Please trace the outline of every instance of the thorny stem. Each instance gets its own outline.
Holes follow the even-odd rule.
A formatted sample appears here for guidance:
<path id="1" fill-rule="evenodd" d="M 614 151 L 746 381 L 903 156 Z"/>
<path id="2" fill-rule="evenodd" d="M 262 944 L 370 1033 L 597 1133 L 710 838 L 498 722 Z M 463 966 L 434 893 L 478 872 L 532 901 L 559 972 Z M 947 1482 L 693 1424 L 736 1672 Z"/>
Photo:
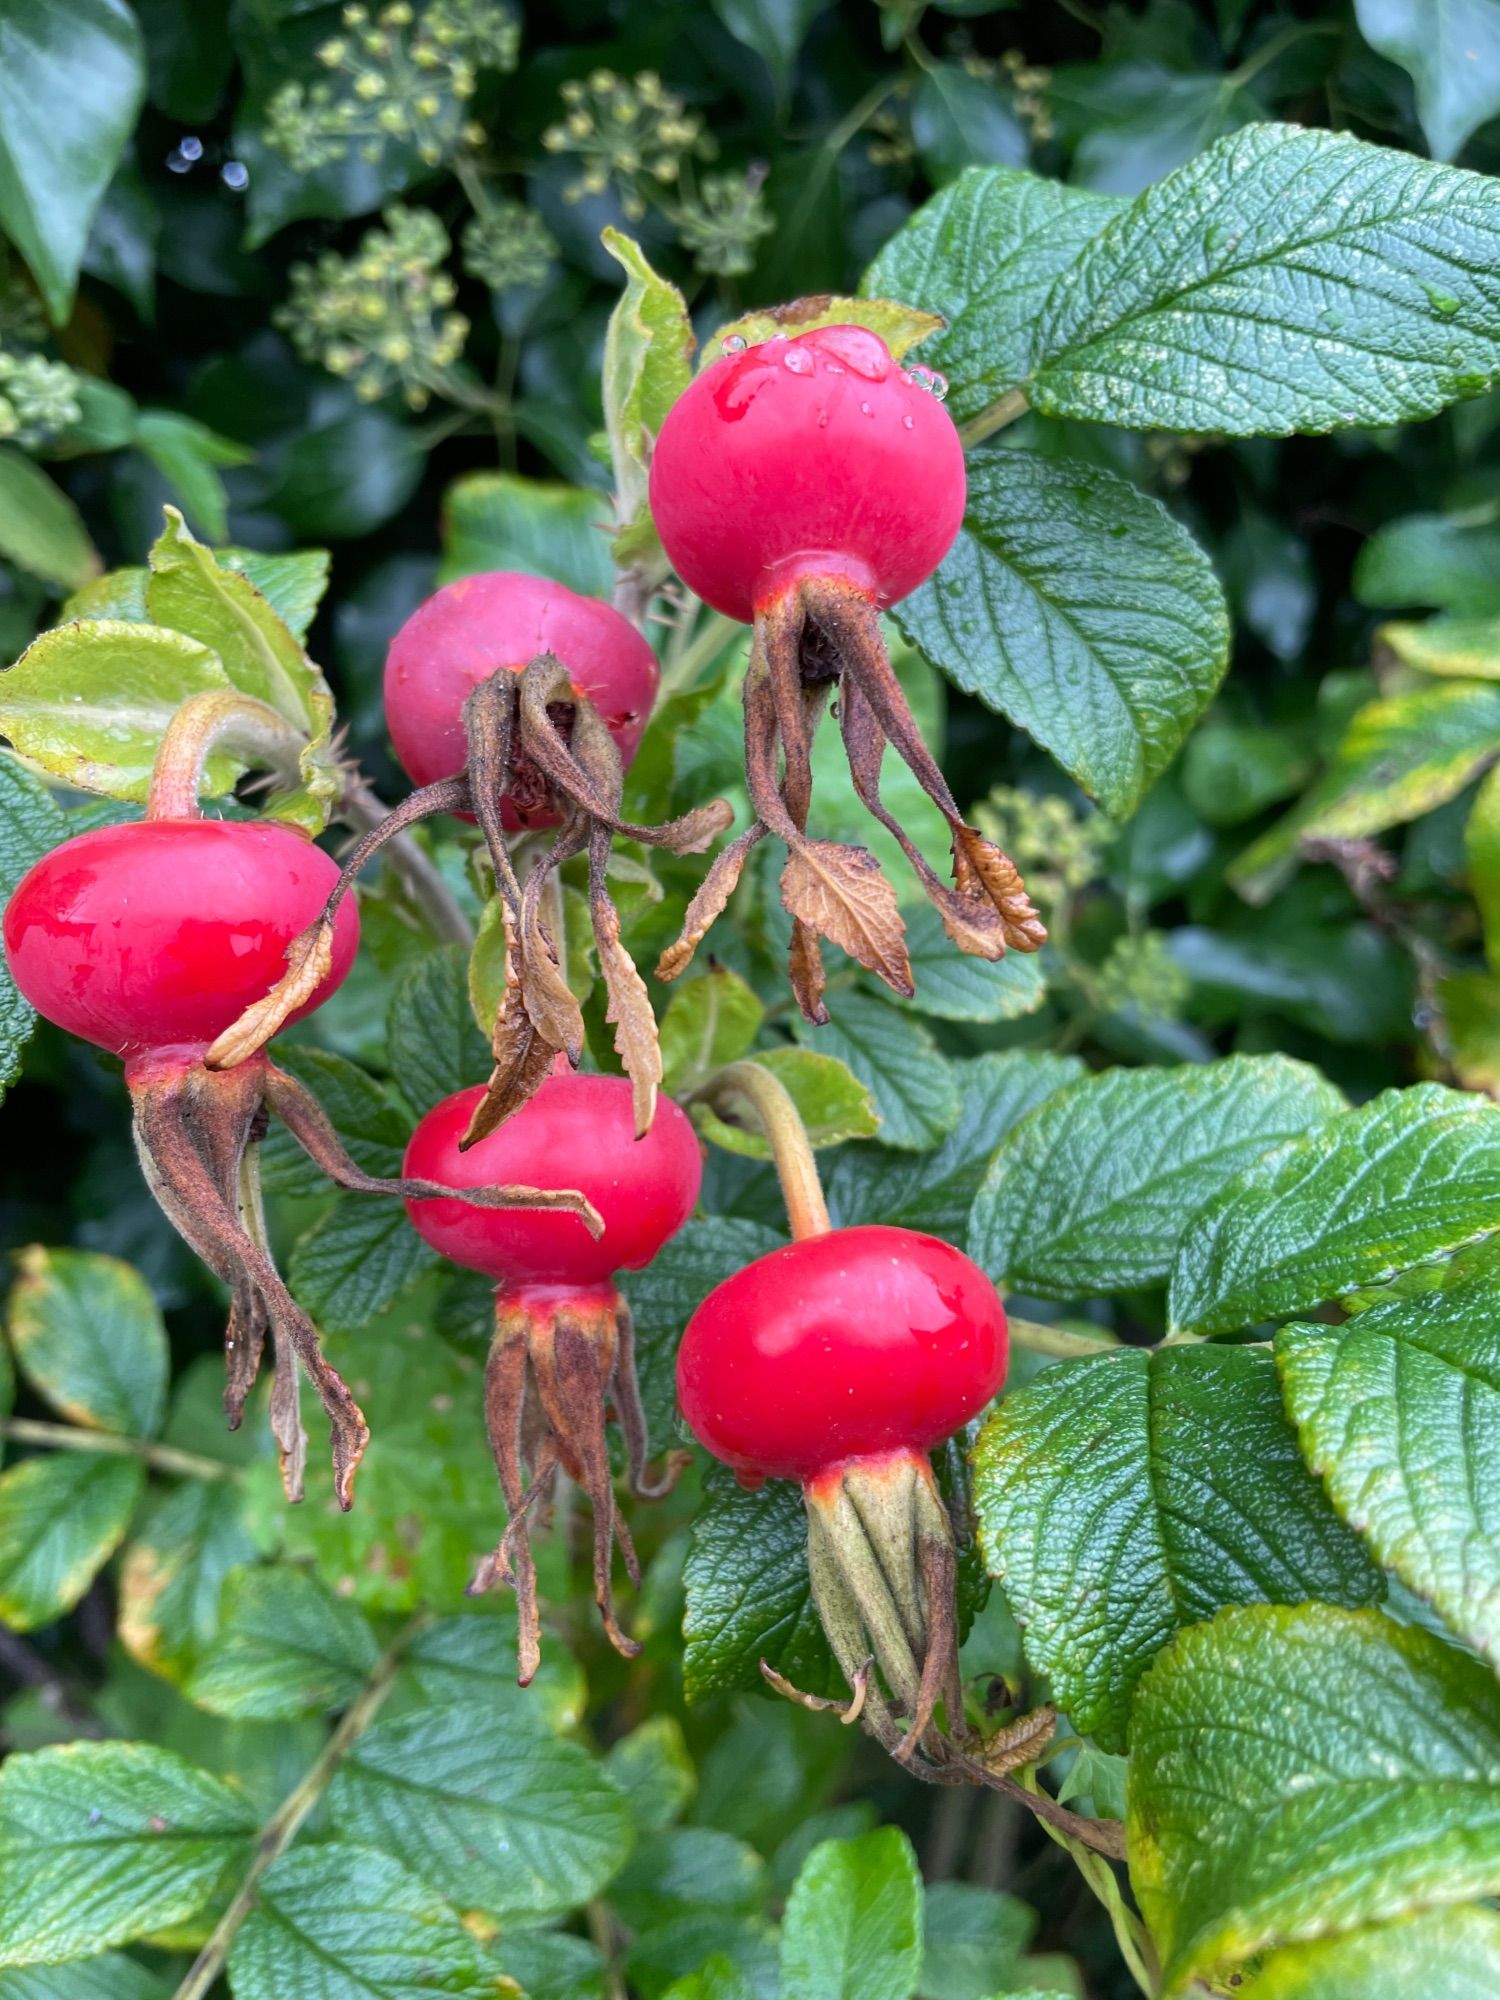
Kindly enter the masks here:
<path id="1" fill-rule="evenodd" d="M 292 785 L 300 781 L 300 757 L 308 739 L 268 704 L 232 689 L 203 691 L 182 702 L 164 734 L 152 770 L 146 809 L 149 820 L 199 818 L 199 798 L 208 761 L 216 751 L 234 756 L 255 767 L 269 769 Z"/>
<path id="2" fill-rule="evenodd" d="M 241 1476 L 238 1466 L 147 1440 L 70 1425 L 23 1418 L 10 1418 L 0 1423 L 0 1438 L 16 1443 L 102 1455 L 138 1458 L 152 1469 L 170 1475 L 220 1482 L 237 1481 Z"/>
<path id="3" fill-rule="evenodd" d="M 812 1147 L 796 1104 L 776 1077 L 763 1065 L 747 1059 L 725 1066 L 693 1095 L 721 1114 L 738 1121 L 747 1107 L 770 1148 L 783 1193 L 794 1240 L 830 1233 L 831 1224 Z"/>
<path id="4" fill-rule="evenodd" d="M 1029 408 L 1028 400 L 1023 390 L 1011 389 L 959 428 L 959 437 L 966 451 L 1023 416 Z"/>
<path id="5" fill-rule="evenodd" d="M 263 1876 L 289 1847 L 326 1790 L 344 1757 L 373 1721 L 390 1692 L 405 1652 L 432 1620 L 432 1613 L 421 1609 L 402 1627 L 372 1670 L 359 1695 L 351 1703 L 314 1764 L 262 1828 L 243 1881 L 172 2000 L 204 2000 L 224 1969 L 234 1938 L 254 1906 Z"/>
<path id="6" fill-rule="evenodd" d="M 386 850 L 388 860 L 427 919 L 435 937 L 441 942 L 459 943 L 468 948 L 474 943 L 474 929 L 438 868 L 408 832 L 401 832 L 392 837 Z M 351 775 L 340 802 L 340 815 L 361 834 L 372 832 L 389 818 L 391 811 L 361 777 Z"/>

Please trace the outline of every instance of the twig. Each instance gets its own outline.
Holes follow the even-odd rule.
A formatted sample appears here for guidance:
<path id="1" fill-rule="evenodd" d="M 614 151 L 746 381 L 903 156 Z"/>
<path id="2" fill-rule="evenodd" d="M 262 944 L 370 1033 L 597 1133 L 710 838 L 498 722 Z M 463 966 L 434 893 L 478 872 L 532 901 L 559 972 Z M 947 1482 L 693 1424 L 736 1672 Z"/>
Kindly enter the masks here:
<path id="1" fill-rule="evenodd" d="M 241 1885 L 176 1992 L 172 2000 L 205 2000 L 224 1968 L 237 1933 L 255 1905 L 262 1878 L 288 1848 L 323 1795 L 344 1757 L 373 1721 L 387 1697 L 406 1651 L 433 1618 L 425 1609 L 414 1615 L 394 1638 L 308 1772 L 263 1827 Z"/>
<path id="2" fill-rule="evenodd" d="M 967 450 L 1023 416 L 1029 407 L 1025 393 L 1019 389 L 1011 389 L 959 428 L 959 437 Z"/>
<path id="3" fill-rule="evenodd" d="M 155 1470 L 173 1475 L 217 1482 L 236 1481 L 242 1476 L 236 1465 L 147 1440 L 75 1426 L 22 1418 L 11 1418 L 0 1422 L 0 1438 L 23 1444 L 95 1454 L 138 1458 Z"/>

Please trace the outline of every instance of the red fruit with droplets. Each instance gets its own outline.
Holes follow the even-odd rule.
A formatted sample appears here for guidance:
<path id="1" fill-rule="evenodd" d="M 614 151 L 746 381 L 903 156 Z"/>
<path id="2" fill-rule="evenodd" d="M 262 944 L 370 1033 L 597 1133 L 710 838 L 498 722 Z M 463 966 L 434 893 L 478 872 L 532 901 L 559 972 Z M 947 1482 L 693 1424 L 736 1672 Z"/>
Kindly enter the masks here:
<path id="1" fill-rule="evenodd" d="M 893 1226 L 866 1225 L 810 1236 L 762 1256 L 716 1288 L 690 1319 L 678 1354 L 678 1398 L 690 1428 L 709 1451 L 741 1473 L 807 1481 L 852 1459 L 905 1451 L 925 1452 L 958 1430 L 991 1400 L 1003 1383 L 1008 1356 L 1005 1312 L 991 1280 L 963 1252 L 932 1236 Z"/>
<path id="2" fill-rule="evenodd" d="M 286 948 L 320 914 L 339 875 L 336 863 L 293 828 L 272 822 L 163 819 L 99 828 L 71 839 L 42 858 L 19 883 L 4 912 L 4 949 L 15 984 L 41 1015 L 69 1032 L 121 1055 L 179 1045 L 206 1045 L 274 987 L 286 970 Z M 337 913 L 331 970 L 293 1020 L 322 1004 L 343 982 L 357 951 L 360 924 L 352 898 Z"/>
<path id="3" fill-rule="evenodd" d="M 703 1173 L 700 1145 L 688 1118 L 671 1099 L 660 1098 L 650 1130 L 636 1141 L 630 1083 L 619 1077 L 562 1073 L 548 1077 L 528 1103 L 491 1134 L 463 1152 L 458 1149 L 484 1088 L 474 1087 L 445 1099 L 422 1118 L 407 1148 L 405 1173 L 459 1188 L 523 1182 L 544 1189 L 576 1188 L 591 1201 L 605 1222 L 602 1236 L 595 1240 L 577 1215 L 536 1211 L 475 1209 L 460 1201 L 424 1200 L 408 1204 L 413 1225 L 440 1254 L 513 1288 L 603 1285 L 619 1270 L 642 1269 L 693 1213 Z"/>
<path id="4" fill-rule="evenodd" d="M 958 533 L 967 493 L 962 444 L 926 370 L 901 368 L 878 335 L 863 328 L 836 325 L 726 353 L 697 377 L 666 417 L 651 460 L 650 499 L 654 521 L 673 566 L 687 586 L 720 612 L 748 623 L 768 599 L 805 577 L 840 579 L 885 608 L 915 590 L 937 567 Z"/>
<path id="5" fill-rule="evenodd" d="M 392 640 L 387 659 L 384 688 L 387 723 L 399 758 L 414 782 L 423 786 L 462 773 L 469 758 L 461 712 L 474 687 L 502 667 L 518 672 L 536 656 L 551 652 L 566 668 L 576 691 L 595 704 L 628 767 L 639 745 L 660 683 L 656 656 L 636 629 L 608 604 L 579 595 L 556 582 L 517 573 L 491 572 L 459 579 L 439 590 L 413 613 Z M 539 800 L 506 798 L 502 810 L 509 829 L 555 824 L 556 815 Z"/>

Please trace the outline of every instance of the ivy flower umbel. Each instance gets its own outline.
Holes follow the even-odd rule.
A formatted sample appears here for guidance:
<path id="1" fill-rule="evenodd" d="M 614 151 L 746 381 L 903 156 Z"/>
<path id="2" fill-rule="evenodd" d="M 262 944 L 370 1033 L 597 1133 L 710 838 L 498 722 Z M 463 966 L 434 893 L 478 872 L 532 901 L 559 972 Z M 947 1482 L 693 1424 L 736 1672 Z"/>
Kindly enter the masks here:
<path id="1" fill-rule="evenodd" d="M 596 69 L 585 80 L 566 81 L 560 89 L 566 116 L 543 132 L 542 145 L 550 152 L 575 155 L 582 163 L 579 175 L 564 186 L 564 198 L 577 202 L 613 187 L 628 218 L 642 220 L 651 200 L 678 181 L 685 160 L 712 154 L 700 118 L 686 110 L 684 99 L 664 87 L 658 74 L 648 71 L 626 79 L 607 69 Z"/>
<path id="2" fill-rule="evenodd" d="M 451 245 L 446 229 L 431 211 L 397 206 L 383 212 L 384 229 L 367 231 L 352 259 L 325 252 L 315 263 L 292 266 L 290 297 L 274 316 L 301 356 L 350 381 L 361 399 L 372 402 L 399 388 L 409 408 L 422 410 L 462 351 L 470 327 L 466 317 L 450 309 L 455 295 L 454 280 L 441 267 Z"/>
<path id="3" fill-rule="evenodd" d="M 482 70 L 513 70 L 519 50 L 519 25 L 513 10 L 499 0 L 430 0 L 426 6 L 397 0 L 375 11 L 359 3 L 342 10 L 342 32 L 321 44 L 316 57 L 328 75 L 310 84 L 290 82 L 273 96 L 266 111 L 265 140 L 300 172 L 306 173 L 345 158 L 353 147 L 373 162 L 391 142 L 409 144 L 429 166 L 450 158 L 467 139 L 466 110 Z"/>
<path id="4" fill-rule="evenodd" d="M 754 245 L 775 229 L 761 191 L 762 175 L 706 174 L 697 193 L 685 196 L 672 215 L 682 245 L 692 253 L 697 268 L 714 276 L 745 275 L 752 268 Z"/>
<path id="5" fill-rule="evenodd" d="M 462 240 L 464 270 L 498 294 L 544 283 L 558 252 L 558 245 L 540 215 L 518 200 L 506 197 L 489 197 L 483 210 L 465 225 Z"/>
<path id="6" fill-rule="evenodd" d="M 1098 1005 L 1113 1012 L 1133 1007 L 1143 1014 L 1169 1020 L 1179 1018 L 1191 991 L 1191 978 L 1171 956 L 1166 939 L 1160 931 L 1148 930 L 1138 934 L 1119 937 L 1093 979 Z"/>
<path id="7" fill-rule="evenodd" d="M 0 439 L 31 448 L 44 445 L 79 421 L 82 414 L 77 392 L 79 379 L 70 367 L 35 354 L 18 354 L 0 349 Z"/>
<path id="8" fill-rule="evenodd" d="M 1104 853 L 1118 830 L 1108 818 L 1092 810 L 1081 814 L 1067 799 L 1054 795 L 1037 795 L 1016 787 L 995 786 L 974 811 L 975 824 L 1010 855 L 1025 876 L 1033 901 L 1048 912 L 1100 876 Z"/>

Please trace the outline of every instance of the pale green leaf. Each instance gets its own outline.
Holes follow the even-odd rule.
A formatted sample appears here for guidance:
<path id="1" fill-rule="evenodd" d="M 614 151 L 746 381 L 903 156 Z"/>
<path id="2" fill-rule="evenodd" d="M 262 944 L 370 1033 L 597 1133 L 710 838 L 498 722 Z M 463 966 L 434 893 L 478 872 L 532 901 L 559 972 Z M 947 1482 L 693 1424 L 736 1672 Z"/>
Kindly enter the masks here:
<path id="1" fill-rule="evenodd" d="M 1420 1995 L 1420 2000 L 1490 2000 L 1500 1988 L 1500 1912 L 1484 1907 L 1461 1906 L 1430 1911 L 1326 1939 L 1282 1947 L 1261 1960 L 1254 1975 L 1235 1988 L 1236 2000 L 1377 2000 Z"/>
<path id="2" fill-rule="evenodd" d="M 1451 1628 L 1492 1660 L 1500 1663 L 1500 1492 L 1487 1473 L 1500 1449 L 1500 1309 L 1492 1274 L 1486 1272 L 1467 1283 L 1374 1306 L 1342 1325 L 1292 1325 L 1281 1328 L 1274 1345 L 1288 1407 L 1309 1463 L 1323 1476 L 1335 1507 L 1406 1585 L 1433 1604 Z"/>
<path id="3" fill-rule="evenodd" d="M 1146 191 L 1098 235 L 1056 283 L 1037 322 L 1031 401 L 1050 414 L 1136 427 L 1263 436 L 1392 423 L 1433 414 L 1447 403 L 1482 393 L 1500 370 L 1500 305 L 1490 281 L 1500 244 L 1500 189 L 1489 179 L 1336 133 L 1261 122 L 1226 137 Z"/>
<path id="4" fill-rule="evenodd" d="M 0 556 L 46 583 L 74 591 L 98 573 L 99 559 L 80 515 L 69 498 L 43 470 L 18 450 L 0 445 Z"/>
<path id="5" fill-rule="evenodd" d="M 192 1917 L 208 1902 L 227 1873 L 247 1860 L 256 1820 L 248 1807 L 227 1785 L 165 1750 L 140 1743 L 78 1741 L 9 1759 L 0 1771 L 0 1869 L 7 1887 L 0 1909 L 0 1965 L 61 1962 L 155 1933 Z"/>
<path id="6" fill-rule="evenodd" d="M 922 207 L 882 250 L 861 282 L 863 291 L 910 300 L 944 316 L 949 324 L 926 344 L 923 361 L 949 375 L 951 386 L 950 409 L 962 424 L 1022 382 L 1027 370 L 1034 322 L 1055 280 L 1123 205 L 1115 197 L 1095 194 L 1008 167 L 975 167 L 969 168 Z"/>
<path id="7" fill-rule="evenodd" d="M 1376 1284 L 1500 1231 L 1500 1107 L 1433 1083 L 1388 1092 L 1246 1168 L 1185 1226 L 1170 1285 L 1169 1308 L 1173 1326 L 1206 1334 L 1305 1311 L 1363 1285 Z"/>
<path id="8" fill-rule="evenodd" d="M 878 335 L 896 360 L 941 330 L 942 320 L 937 314 L 881 296 L 843 297 L 822 294 L 775 308 L 752 311 L 722 325 L 699 359 L 700 371 L 721 357 L 726 340 L 739 339 L 756 346 L 779 336 L 785 338 L 833 326 L 858 326 Z"/>
<path id="9" fill-rule="evenodd" d="M 1359 29 L 1371 46 L 1407 71 L 1415 84 L 1418 114 L 1433 156 L 1452 161 L 1474 131 L 1500 113 L 1500 0 L 1354 0 Z"/>
<path id="10" fill-rule="evenodd" d="M 10 0 L 0 17 L 0 227 L 26 260 L 56 324 L 67 321 L 91 223 L 135 123 L 145 85 L 144 52 L 139 28 L 125 0 L 71 0 L 61 8 L 48 0 Z"/>
<path id="11" fill-rule="evenodd" d="M 19 1366 L 31 1385 L 70 1422 L 139 1437 L 154 1436 L 164 1419 L 169 1361 L 168 1343 L 160 1309 L 140 1272 L 120 1260 L 95 1253 L 33 1245 L 17 1254 L 17 1276 L 8 1298 L 8 1330 Z"/>
<path id="12" fill-rule="evenodd" d="M 186 1479 L 154 1501 L 128 1542 L 119 1569 L 117 1629 L 121 1644 L 140 1665 L 180 1685 L 217 1638 L 222 1587 L 230 1570 L 249 1562 L 257 1552 L 244 1520 L 241 1494 L 234 1482 Z"/>
<path id="13" fill-rule="evenodd" d="M 1394 622 L 1381 626 L 1378 637 L 1404 665 L 1435 676 L 1500 681 L 1500 618 L 1464 618 L 1440 616 L 1420 622 Z"/>
<path id="14" fill-rule="evenodd" d="M 103 1564 L 120 1544 L 144 1488 L 144 1468 L 138 1459 L 61 1451 L 24 1460 L 0 1474 L 0 1619 L 19 1630 L 34 1630 L 52 1623 L 78 1602 Z"/>
<path id="15" fill-rule="evenodd" d="M 1047 1368 L 1029 1387 L 1009 1393 L 982 1432 L 975 1456 L 975 1494 L 982 1548 L 1021 1626 L 1028 1659 L 1077 1727 L 1113 1750 L 1124 1748 L 1136 1683 L 1174 1631 L 1233 1603 L 1317 1599 L 1366 1605 L 1383 1595 L 1381 1577 L 1306 1468 L 1283 1408 L 1271 1355 L 1263 1348 L 1185 1347 L 1119 1350 Z"/>
<path id="16" fill-rule="evenodd" d="M 801 1869 L 787 1902 L 781 1946 L 781 1988 L 783 2000 L 910 2000 L 922 1965 L 922 1881 L 907 1835 L 892 1827 L 849 1839 L 828 1841 L 814 1848 Z"/>
<path id="17" fill-rule="evenodd" d="M 1500 613 L 1500 504 L 1483 501 L 1458 513 L 1409 515 L 1383 524 L 1360 549 L 1351 579 L 1357 601 L 1382 610 L 1424 606 L 1467 619 L 1492 617 Z"/>
<path id="18" fill-rule="evenodd" d="M 606 498 L 595 490 L 508 473 L 478 472 L 465 475 L 448 486 L 443 502 L 443 558 L 438 579 L 444 583 L 479 572 L 510 571 L 554 580 L 587 597 L 608 596 L 613 573 L 606 530 L 611 520 Z"/>
<path id="19" fill-rule="evenodd" d="M 1229 625 L 1221 591 L 1205 554 L 1160 503 L 1097 467 L 1013 451 L 990 451 L 971 465 L 967 513 L 958 540 L 934 576 L 895 610 L 907 637 L 955 683 L 1030 732 L 1110 813 L 1127 817 L 1176 752 L 1222 678 L 1228 658 Z"/>
<path id="20" fill-rule="evenodd" d="M 659 555 L 646 501 L 651 450 L 667 413 L 691 380 L 691 358 L 696 342 L 681 291 L 654 271 L 637 243 L 611 226 L 602 232 L 601 243 L 625 272 L 625 287 L 611 314 L 606 336 L 602 378 L 604 412 L 613 465 L 618 526 L 632 541 L 620 554 Z"/>
<path id="21" fill-rule="evenodd" d="M 1465 849 L 1471 889 L 1481 917 L 1486 957 L 1492 970 L 1500 971 L 1500 768 L 1492 769 L 1479 786 L 1465 826 Z"/>
<path id="22" fill-rule="evenodd" d="M 153 625 L 114 620 L 92 620 L 62 625 L 42 634 L 0 679 L 0 729 L 23 759 L 70 787 L 119 799 L 144 801 L 161 737 L 181 703 L 197 693 L 227 688 L 231 684 L 215 652 L 185 635 Z M 205 790 L 213 796 L 228 793 L 244 766 L 224 754 L 216 754 L 208 760 Z"/>
<path id="23" fill-rule="evenodd" d="M 1163 1282 L 1172 1266 L 1187 1215 L 1201 1207 L 1241 1170 L 1280 1142 L 1317 1129 L 1347 1108 L 1342 1095 L 1313 1068 L 1282 1056 L 1242 1056 L 1170 1069 L 1112 1069 L 1087 1078 L 1050 1097 L 1016 1127 L 995 1154 L 975 1203 L 969 1233 L 969 1252 L 1006 1288 L 1045 1298 L 1083 1298 Z"/>
<path id="24" fill-rule="evenodd" d="M 1196 1975 L 1221 1981 L 1272 1945 L 1332 1936 L 1438 1905 L 1457 1905 L 1500 1892 L 1500 1693 L 1488 1668 L 1418 1628 L 1398 1626 L 1380 1613 L 1307 1606 L 1234 1609 L 1179 1635 L 1141 1684 L 1133 1721 L 1128 1826 L 1132 1885 L 1165 1966 L 1164 1992 L 1176 1995 Z"/>
<path id="25" fill-rule="evenodd" d="M 225 1717 L 280 1720 L 307 1712 L 347 1707 L 376 1662 L 378 1651 L 371 1628 L 354 1605 L 331 1596 L 310 1573 L 288 1567 L 246 1567 L 230 1577 L 222 1605 L 222 1628 L 217 1642 L 188 1682 L 187 1694 L 198 1706 Z"/>
<path id="26" fill-rule="evenodd" d="M 597 1893 L 618 1869 L 630 1848 L 631 1832 L 626 1798 L 585 1750 L 544 1730 L 467 1705 L 453 1705 L 379 1721 L 354 1745 L 331 1785 L 327 1803 L 334 1826 L 347 1838 L 380 1846 L 460 1908 L 481 1910 L 498 1921 L 549 1916 L 575 1908 Z"/>
<path id="27" fill-rule="evenodd" d="M 717 1070 L 749 1053 L 764 1017 L 765 1008 L 750 987 L 728 968 L 717 966 L 676 986 L 660 1023 L 660 1041 L 664 1071 L 664 1089 L 678 1097 L 701 1084 Z"/>
<path id="28" fill-rule="evenodd" d="M 790 1096 L 814 1149 L 842 1146 L 848 1140 L 876 1135 L 881 1125 L 871 1092 L 844 1061 L 830 1053 L 810 1048 L 783 1046 L 758 1052 L 752 1060 L 772 1074 Z M 692 1105 L 693 1121 L 707 1138 L 725 1149 L 751 1158 L 770 1159 L 771 1150 L 763 1135 L 751 1124 L 732 1124 L 703 1103 Z"/>
<path id="29" fill-rule="evenodd" d="M 633 1821 L 641 1833 L 661 1832 L 679 1820 L 696 1792 L 696 1769 L 680 1723 L 669 1713 L 649 1718 L 612 1745 L 605 1760 L 607 1771 L 628 1797 Z"/>

